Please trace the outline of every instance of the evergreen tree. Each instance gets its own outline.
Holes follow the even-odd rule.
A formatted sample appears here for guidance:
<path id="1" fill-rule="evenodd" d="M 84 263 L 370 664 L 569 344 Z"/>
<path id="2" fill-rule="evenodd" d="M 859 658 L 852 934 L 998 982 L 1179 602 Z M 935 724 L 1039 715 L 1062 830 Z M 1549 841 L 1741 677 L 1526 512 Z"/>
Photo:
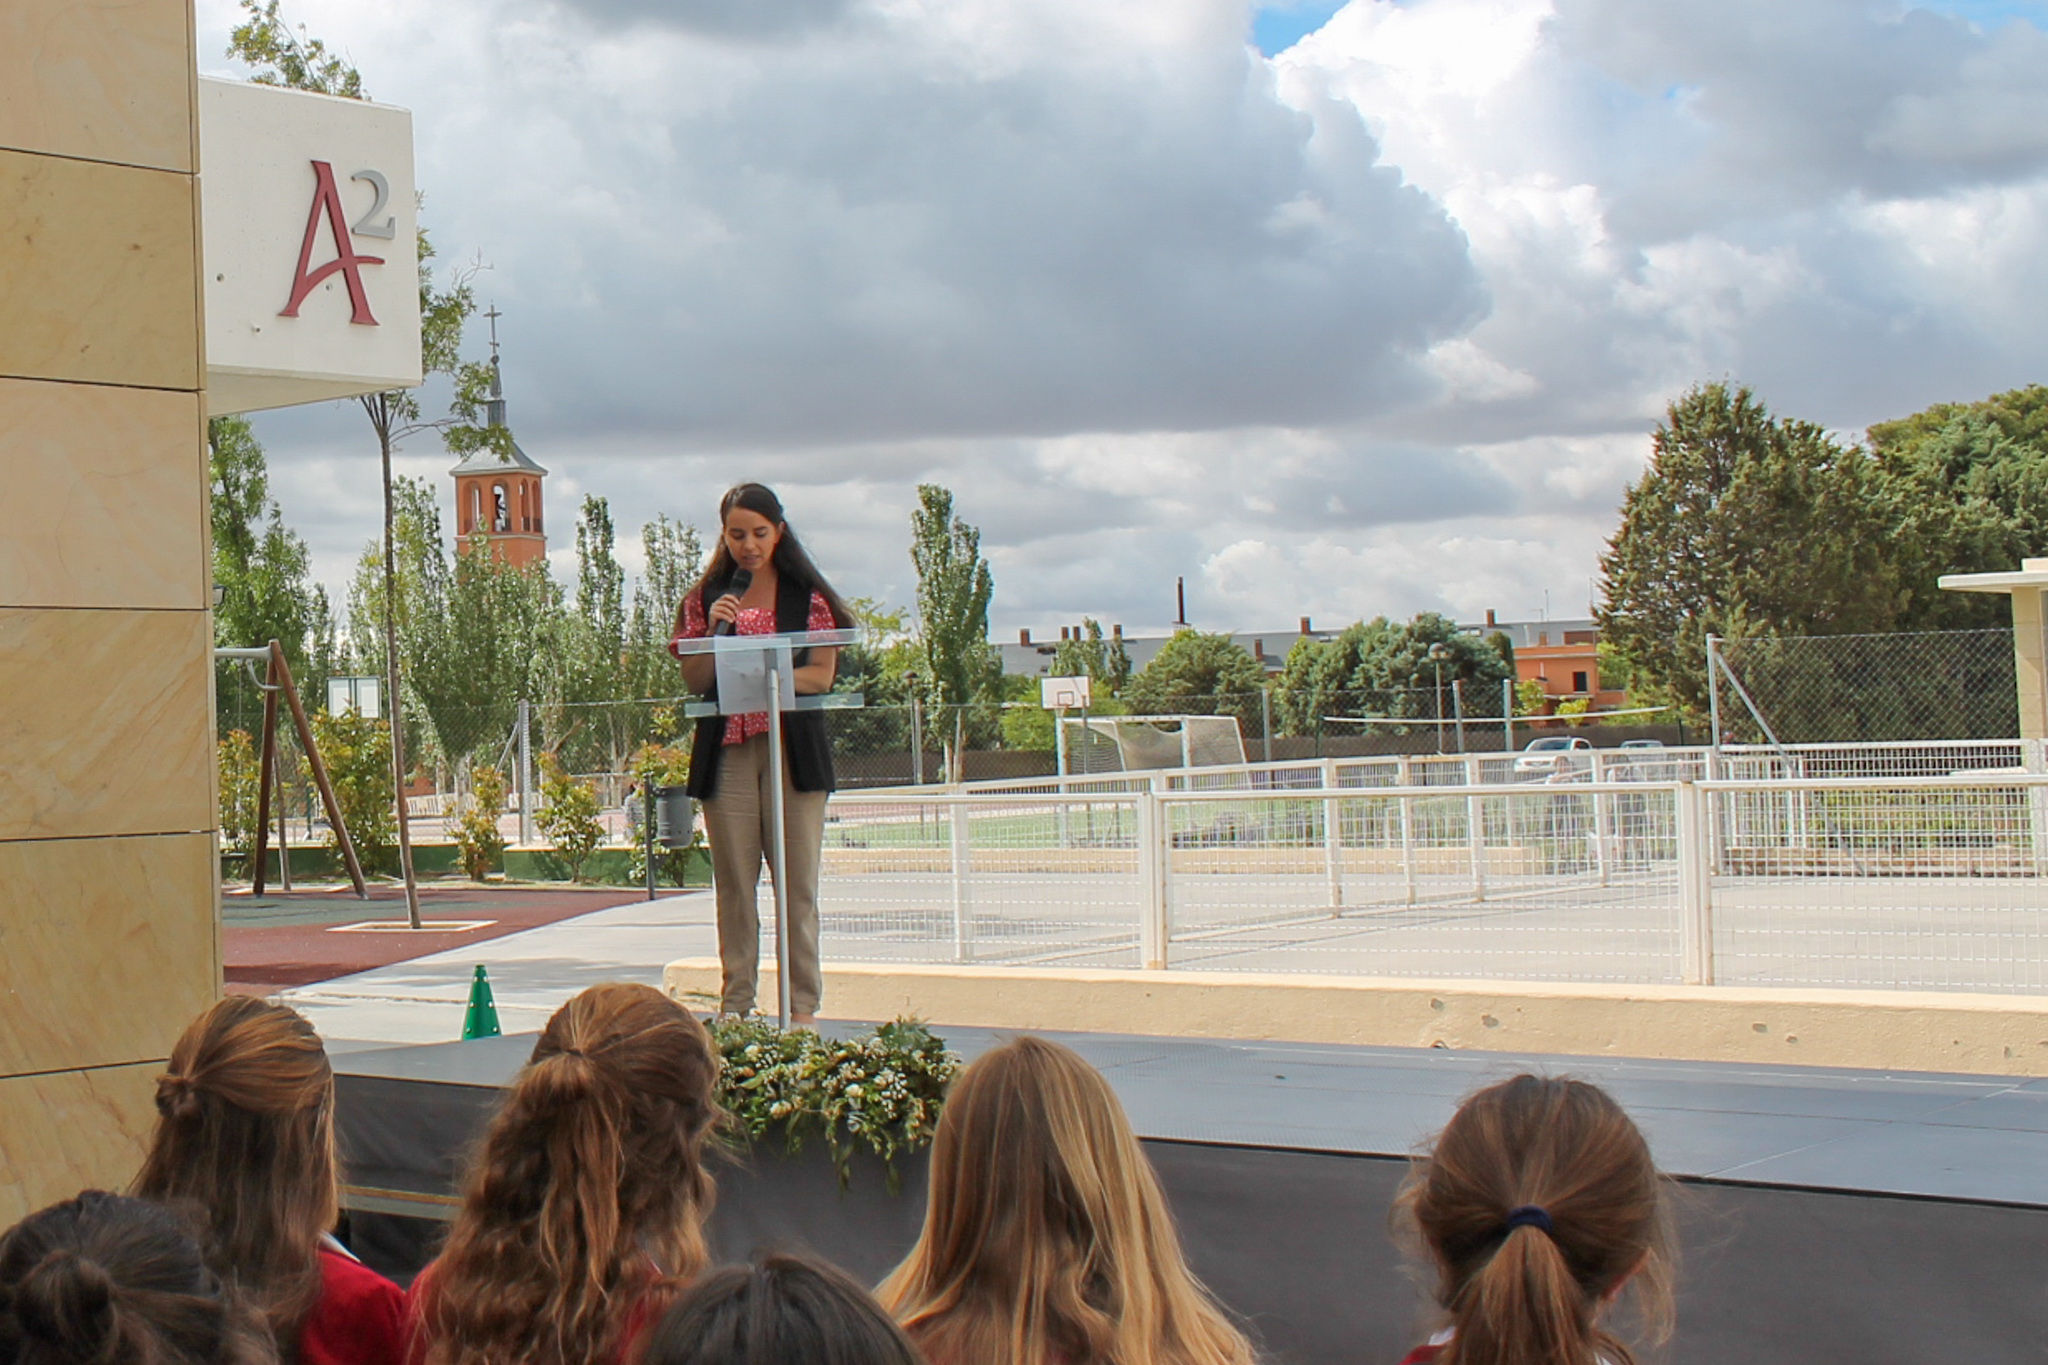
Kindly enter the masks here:
<path id="1" fill-rule="evenodd" d="M 1900 519 L 1889 488 L 1863 451 L 1837 443 L 1817 424 L 1774 417 L 1750 390 L 1718 383 L 1699 386 L 1671 405 L 1654 435 L 1651 468 L 1625 494 L 1620 526 L 1603 556 L 1604 598 L 1598 613 L 1604 640 L 1653 695 L 1666 695 L 1697 719 L 1707 710 L 1706 635 L 1827 634 L 1892 630 L 1910 598 L 1894 542 Z"/>

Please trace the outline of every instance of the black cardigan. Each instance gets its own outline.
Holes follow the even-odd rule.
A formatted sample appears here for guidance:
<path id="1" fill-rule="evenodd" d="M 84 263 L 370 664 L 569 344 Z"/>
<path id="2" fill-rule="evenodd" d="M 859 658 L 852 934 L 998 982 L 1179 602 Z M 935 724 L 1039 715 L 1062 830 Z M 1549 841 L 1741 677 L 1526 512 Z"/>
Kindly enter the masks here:
<path id="1" fill-rule="evenodd" d="M 835 788 L 835 776 L 824 714 L 819 711 L 794 711 L 781 715 L 782 730 L 792 786 L 800 792 L 832 792 Z M 728 716 L 708 716 L 697 719 L 687 790 L 691 797 L 700 801 L 714 798 Z M 808 629 L 812 588 L 794 583 L 787 574 L 778 579 L 775 615 L 777 633 L 801 633 Z M 719 583 L 707 583 L 703 588 L 705 610 L 729 589 L 729 575 Z M 808 650 L 796 650 L 793 661 L 799 667 L 808 661 Z M 707 696 L 717 699 L 715 679 Z"/>

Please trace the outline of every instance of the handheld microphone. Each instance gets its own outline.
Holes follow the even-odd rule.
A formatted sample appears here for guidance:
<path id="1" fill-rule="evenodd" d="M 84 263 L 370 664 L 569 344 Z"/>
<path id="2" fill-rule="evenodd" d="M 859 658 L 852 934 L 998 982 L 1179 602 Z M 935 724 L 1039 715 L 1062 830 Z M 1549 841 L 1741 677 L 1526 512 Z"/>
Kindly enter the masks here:
<path id="1" fill-rule="evenodd" d="M 728 589 L 722 596 L 743 597 L 751 585 L 753 576 L 750 571 L 742 568 L 736 570 L 729 582 Z M 734 634 L 735 623 L 730 621 L 720 621 L 715 624 L 711 633 L 714 637 Z"/>

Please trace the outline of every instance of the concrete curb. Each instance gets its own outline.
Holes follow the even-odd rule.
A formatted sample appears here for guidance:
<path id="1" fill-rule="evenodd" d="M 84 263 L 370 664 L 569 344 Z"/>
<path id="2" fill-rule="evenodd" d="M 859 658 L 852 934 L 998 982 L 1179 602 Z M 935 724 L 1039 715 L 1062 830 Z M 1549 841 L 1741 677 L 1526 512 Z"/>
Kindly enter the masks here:
<path id="1" fill-rule="evenodd" d="M 1175 971 L 1164 972 L 892 964 L 842 964 L 826 968 L 826 1009 L 835 1018 L 885 1019 L 909 1013 L 940 1025 L 1267 1040 L 2026 1076 L 2048 1076 L 2048 997 L 1967 993 L 1574 984 Z M 664 987 L 677 998 L 716 999 L 720 967 L 713 959 L 682 959 L 664 968 Z M 760 997 L 774 1000 L 773 966 L 765 963 Z"/>

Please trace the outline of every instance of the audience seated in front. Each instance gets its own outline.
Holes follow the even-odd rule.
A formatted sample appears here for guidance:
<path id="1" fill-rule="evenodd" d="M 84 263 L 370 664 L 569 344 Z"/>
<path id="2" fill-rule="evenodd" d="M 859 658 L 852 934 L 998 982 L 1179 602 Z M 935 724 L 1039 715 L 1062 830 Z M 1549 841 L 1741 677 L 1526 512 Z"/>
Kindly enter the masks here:
<path id="1" fill-rule="evenodd" d="M 1437 1276 L 1436 1296 L 1448 1325 L 1406 1358 L 1407 1365 L 1632 1365 L 1636 1357 L 1606 1324 L 1607 1312 L 1626 1286 L 1635 1286 L 1648 1327 L 1659 1336 L 1670 1332 L 1673 1255 L 1663 1182 L 1640 1130 L 1607 1092 L 1589 1083 L 1524 1074 L 1482 1090 L 1466 1099 L 1419 1166 L 1401 1203 Z"/>
<path id="2" fill-rule="evenodd" d="M 554 1014 L 490 1123 L 462 1187 L 462 1202 L 444 1251 L 412 1285 L 415 1360 L 430 1365 L 601 1365 L 631 1359 L 646 1330 L 709 1260 L 703 1230 L 715 1189 L 704 1163 L 705 1137 L 720 1114 L 714 1098 L 719 1059 L 704 1028 L 680 1005 L 646 985 L 608 984 L 585 989 Z"/>
<path id="3" fill-rule="evenodd" d="M 867 1292 L 834 1267 L 793 1255 L 771 1255 L 752 1266 L 731 1266 L 707 1274 L 680 1298 L 649 1338 L 639 1365 L 885 1365 L 923 1365 L 913 1345 Z"/>
<path id="4" fill-rule="evenodd" d="M 1187 1268 L 1164 1196 L 1116 1097 L 1104 1079 L 1073 1051 L 1043 1039 L 1023 1036 L 973 1061 L 956 1080 L 941 1116 L 932 1150 L 928 1205 L 921 1236 L 909 1255 L 877 1292 L 932 1365 L 1252 1365 L 1254 1349 Z"/>
<path id="5" fill-rule="evenodd" d="M 155 1203 L 89 1190 L 28 1217 L 0 1238 L 0 1360 L 13 1365 L 275 1365 L 276 1357 L 263 1317 L 208 1265 L 203 1250 L 183 1220 Z"/>
<path id="6" fill-rule="evenodd" d="M 286 1365 L 398 1365 L 404 1353 L 404 1296 L 395 1284 L 358 1263 L 331 1235 L 339 1215 L 334 1129 L 334 1078 L 323 1044 L 310 1024 L 293 1009 L 249 997 L 229 995 L 193 1022 L 181 1036 L 157 1085 L 155 1130 L 133 1193 L 185 1212 L 203 1231 L 211 1264 L 262 1309 Z"/>

